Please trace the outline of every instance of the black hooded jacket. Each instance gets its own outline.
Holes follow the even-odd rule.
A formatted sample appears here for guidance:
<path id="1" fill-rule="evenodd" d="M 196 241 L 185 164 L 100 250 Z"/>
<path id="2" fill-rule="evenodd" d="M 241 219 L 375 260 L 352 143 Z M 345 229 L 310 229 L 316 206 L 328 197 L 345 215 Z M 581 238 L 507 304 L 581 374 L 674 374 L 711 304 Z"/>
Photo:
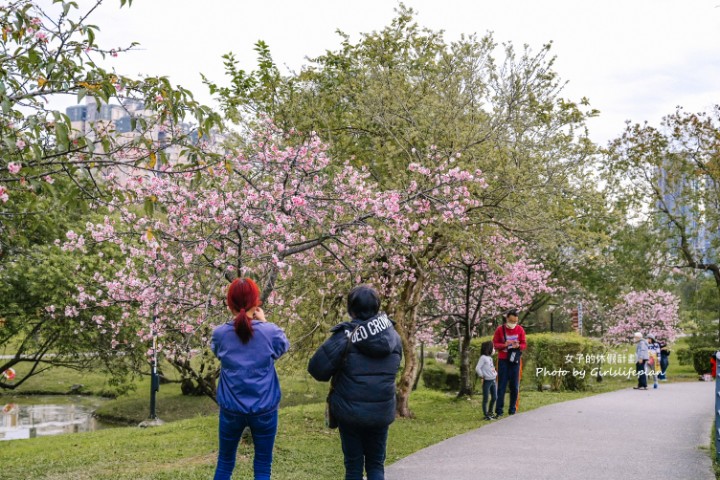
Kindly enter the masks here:
<path id="1" fill-rule="evenodd" d="M 341 423 L 366 427 L 388 426 L 395 419 L 396 391 L 395 381 L 402 357 L 402 343 L 393 323 L 384 312 L 367 320 L 354 320 L 336 325 L 331 330 L 332 336 L 320 346 L 309 362 L 308 371 L 316 380 L 327 381 L 336 374 L 334 393 L 330 396 L 330 407 L 333 414 Z M 348 345 L 348 337 L 357 328 Z M 344 363 L 342 358 L 346 348 L 348 348 Z"/>

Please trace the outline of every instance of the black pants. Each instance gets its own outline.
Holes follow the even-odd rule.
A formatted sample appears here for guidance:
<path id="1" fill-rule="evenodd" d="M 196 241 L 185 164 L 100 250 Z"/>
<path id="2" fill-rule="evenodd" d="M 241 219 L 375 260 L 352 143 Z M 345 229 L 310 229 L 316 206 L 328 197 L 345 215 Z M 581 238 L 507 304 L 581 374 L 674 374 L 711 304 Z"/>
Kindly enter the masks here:
<path id="1" fill-rule="evenodd" d="M 497 391 L 496 384 L 495 380 L 489 380 L 483 379 L 483 398 L 482 403 L 484 416 L 487 417 L 491 412 L 492 414 L 497 398 Z M 489 401 L 489 409 L 488 406 L 488 399 Z"/>
<path id="2" fill-rule="evenodd" d="M 647 388 L 647 376 L 645 372 L 645 366 L 646 360 L 641 360 L 643 361 L 636 362 L 636 370 L 638 378 L 638 387 Z"/>
<path id="3" fill-rule="evenodd" d="M 517 400 L 519 392 L 519 377 L 520 367 L 519 363 L 511 363 L 505 359 L 498 360 L 498 385 L 496 413 L 499 415 L 503 415 L 505 391 L 509 383 L 510 397 L 510 404 L 508 409 L 510 414 L 514 414 L 516 411 Z"/>
<path id="4" fill-rule="evenodd" d="M 363 469 L 367 474 L 367 480 L 384 480 L 384 465 L 388 432 L 389 426 L 369 428 L 358 427 L 339 423 L 339 429 L 346 471 L 345 480 L 363 480 Z"/>

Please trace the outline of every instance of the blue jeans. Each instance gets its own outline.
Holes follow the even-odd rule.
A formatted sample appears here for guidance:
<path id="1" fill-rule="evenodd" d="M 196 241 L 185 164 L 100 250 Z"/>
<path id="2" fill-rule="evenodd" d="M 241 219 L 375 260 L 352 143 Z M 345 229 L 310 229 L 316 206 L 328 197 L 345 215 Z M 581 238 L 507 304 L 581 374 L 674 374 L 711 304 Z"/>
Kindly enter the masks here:
<path id="1" fill-rule="evenodd" d="M 489 380 L 483 379 L 483 397 L 482 401 L 483 413 L 486 417 L 491 414 L 494 408 L 497 397 L 496 383 L 495 380 Z M 488 399 L 489 401 L 489 409 L 488 406 Z"/>
<path id="2" fill-rule="evenodd" d="M 363 480 L 363 469 L 367 472 L 367 480 L 384 480 L 384 465 L 388 432 L 389 426 L 369 428 L 358 427 L 339 423 L 339 429 L 346 471 L 345 480 Z"/>
<path id="3" fill-rule="evenodd" d="M 666 372 L 669 365 L 669 356 L 665 355 L 661 355 L 660 360 L 661 372 L 658 376 L 660 379 L 665 380 L 666 378 Z"/>
<path id="4" fill-rule="evenodd" d="M 509 413 L 513 415 L 516 411 L 517 400 L 519 392 L 519 379 L 520 363 L 511 363 L 505 359 L 498 360 L 498 386 L 496 412 L 499 416 L 503 414 L 505 396 L 505 392 L 509 383 L 510 397 Z"/>
<path id="5" fill-rule="evenodd" d="M 245 415 L 225 410 L 221 408 L 219 424 L 219 445 L 218 460 L 214 480 L 230 480 L 235 465 L 237 449 L 244 428 L 249 427 L 252 434 L 255 452 L 253 464 L 255 480 L 269 480 L 271 476 L 271 467 L 274 443 L 277 432 L 278 414 L 277 410 L 262 415 Z"/>

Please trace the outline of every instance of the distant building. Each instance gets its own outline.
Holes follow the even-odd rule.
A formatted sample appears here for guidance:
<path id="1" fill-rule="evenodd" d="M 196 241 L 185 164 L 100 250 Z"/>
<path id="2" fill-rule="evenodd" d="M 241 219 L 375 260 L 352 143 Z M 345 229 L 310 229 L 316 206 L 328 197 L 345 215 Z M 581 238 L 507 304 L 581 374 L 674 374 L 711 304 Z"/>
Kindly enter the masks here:
<path id="1" fill-rule="evenodd" d="M 720 240 L 720 232 L 709 230 L 705 219 L 703 205 L 693 205 L 687 197 L 689 193 L 695 194 L 706 189 L 715 189 L 713 180 L 709 178 L 704 179 L 692 178 L 670 179 L 666 170 L 659 168 L 658 185 L 663 198 L 662 202 L 671 214 L 683 220 L 691 249 L 703 260 L 708 260 L 714 243 L 717 244 Z M 679 239 L 672 236 L 668 240 L 668 245 L 672 250 L 680 247 Z"/>
<path id="2" fill-rule="evenodd" d="M 153 113 L 146 108 L 142 101 L 135 99 L 123 99 L 120 104 L 98 104 L 94 98 L 86 97 L 85 104 L 68 107 L 65 112 L 71 123 L 72 131 L 92 139 L 98 132 L 102 131 L 114 136 L 118 143 L 122 144 L 129 143 L 141 137 L 151 141 L 163 152 L 168 164 L 174 164 L 180 160 L 181 146 L 173 144 L 173 136 L 168 132 L 168 128 L 151 122 Z M 197 130 L 192 124 L 184 123 L 176 127 L 175 134 L 186 134 L 191 144 L 198 144 L 198 135 Z M 221 143 L 225 139 L 216 132 L 212 132 L 210 136 L 203 136 L 203 140 L 207 143 L 208 148 L 218 151 L 222 149 Z M 148 128 L 144 132 L 140 119 L 148 120 Z M 158 156 L 155 166 L 156 171 L 164 164 Z"/>
<path id="3" fill-rule="evenodd" d="M 72 123 L 82 122 L 83 124 L 87 119 L 87 105 L 76 105 L 67 108 L 66 113 Z"/>

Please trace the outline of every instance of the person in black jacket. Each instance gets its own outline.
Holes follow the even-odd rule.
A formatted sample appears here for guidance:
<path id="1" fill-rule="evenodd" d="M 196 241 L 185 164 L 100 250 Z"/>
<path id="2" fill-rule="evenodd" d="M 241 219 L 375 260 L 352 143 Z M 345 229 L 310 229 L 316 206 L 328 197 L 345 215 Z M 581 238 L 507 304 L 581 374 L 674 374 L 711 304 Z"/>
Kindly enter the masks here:
<path id="1" fill-rule="evenodd" d="M 335 386 L 329 400 L 329 408 L 338 422 L 346 473 L 345 480 L 362 480 L 364 469 L 367 474 L 367 480 L 384 480 L 384 465 L 389 425 L 395 420 L 396 392 L 395 381 L 402 357 L 402 344 L 393 322 L 383 313 L 379 312 L 380 300 L 378 293 L 369 285 L 358 285 L 348 293 L 347 307 L 351 320 L 337 325 L 331 329 L 332 336 L 320 346 L 309 362 L 308 371 L 318 381 L 328 381 L 335 375 Z"/>

